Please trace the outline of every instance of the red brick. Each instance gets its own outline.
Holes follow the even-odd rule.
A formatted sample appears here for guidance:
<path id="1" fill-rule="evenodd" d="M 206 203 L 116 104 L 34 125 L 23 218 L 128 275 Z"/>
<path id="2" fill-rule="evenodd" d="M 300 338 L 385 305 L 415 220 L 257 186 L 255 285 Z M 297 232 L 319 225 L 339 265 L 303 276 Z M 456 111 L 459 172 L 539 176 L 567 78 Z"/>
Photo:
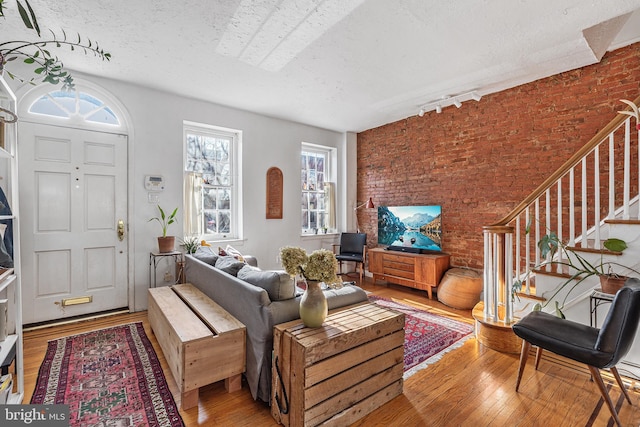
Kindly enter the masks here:
<path id="1" fill-rule="evenodd" d="M 448 107 L 440 114 L 429 112 L 422 117 L 414 116 L 358 134 L 358 200 L 372 197 L 376 205 L 442 204 L 443 249 L 452 255 L 452 265 L 482 268 L 483 246 L 482 227 L 497 222 L 503 217 L 604 126 L 624 107 L 619 99 L 635 99 L 640 93 L 640 42 L 607 54 L 600 63 L 540 80 L 501 92 L 484 96 L 479 102 L 468 101 L 459 109 Z M 369 234 L 368 244 L 374 247 L 377 240 L 376 214 L 359 211 L 359 225 Z"/>

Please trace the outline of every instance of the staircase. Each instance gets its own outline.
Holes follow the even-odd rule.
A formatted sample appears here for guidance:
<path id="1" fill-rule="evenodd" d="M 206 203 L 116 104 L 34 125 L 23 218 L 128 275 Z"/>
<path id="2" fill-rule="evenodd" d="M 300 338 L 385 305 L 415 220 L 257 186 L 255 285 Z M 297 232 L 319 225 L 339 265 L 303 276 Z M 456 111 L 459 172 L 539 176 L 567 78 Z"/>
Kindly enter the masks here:
<path id="1" fill-rule="evenodd" d="M 561 253 L 553 258 L 543 259 L 537 244 L 541 237 L 554 231 L 558 238 L 590 262 L 612 261 L 640 271 L 640 211 L 639 206 L 640 184 L 640 127 L 635 106 L 640 104 L 639 96 L 623 113 L 619 113 L 600 131 L 502 220 L 484 228 L 484 300 L 473 310 L 481 335 L 483 325 L 496 329 L 501 329 L 511 336 L 510 326 L 539 302 L 544 306 L 543 310 L 553 312 L 557 301 L 568 319 L 587 324 L 591 322 L 590 296 L 593 290 L 600 287 L 598 278 L 594 276 L 579 283 L 569 280 L 574 273 L 552 261 L 563 261 Z M 639 338 L 626 359 L 629 373 L 640 378 L 640 340 Z M 601 244 L 608 238 L 619 238 L 627 243 L 628 247 L 622 254 L 609 251 Z M 598 306 L 598 321 L 604 319 L 609 304 Z M 640 277 L 621 267 L 615 273 Z M 522 287 L 516 295 L 513 286 L 522 280 Z"/>

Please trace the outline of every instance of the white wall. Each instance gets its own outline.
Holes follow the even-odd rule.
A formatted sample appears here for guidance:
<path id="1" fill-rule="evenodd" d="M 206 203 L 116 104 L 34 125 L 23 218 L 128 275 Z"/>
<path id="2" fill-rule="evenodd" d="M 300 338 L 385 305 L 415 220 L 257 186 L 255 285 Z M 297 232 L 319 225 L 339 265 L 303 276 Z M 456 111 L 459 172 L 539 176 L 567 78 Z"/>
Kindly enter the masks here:
<path id="1" fill-rule="evenodd" d="M 243 132 L 242 153 L 243 211 L 244 241 L 231 243 L 243 253 L 255 255 L 263 269 L 281 268 L 275 259 L 279 248 L 286 245 L 303 246 L 307 251 L 322 247 L 330 249 L 335 236 L 300 237 L 300 179 L 299 158 L 301 141 L 338 148 L 338 200 L 343 202 L 338 214 L 339 230 L 344 228 L 344 203 L 347 185 L 345 176 L 347 149 L 347 139 L 345 134 L 255 114 L 244 111 L 111 80 L 75 75 L 100 86 L 115 96 L 126 109 L 129 117 L 130 168 L 129 172 L 130 228 L 130 281 L 134 287 L 130 307 L 136 311 L 146 309 L 149 280 L 149 252 L 157 247 L 158 224 L 147 220 L 157 214 L 156 204 L 148 203 L 143 183 L 144 175 L 161 174 L 165 177 L 166 189 L 160 193 L 159 205 L 170 210 L 179 205 L 179 224 L 170 226 L 170 233 L 182 238 L 183 154 L 182 127 L 184 120 L 237 129 Z M 282 220 L 265 219 L 266 193 L 266 171 L 273 166 L 281 168 L 284 178 L 284 212 Z M 159 284 L 165 268 L 158 271 Z"/>

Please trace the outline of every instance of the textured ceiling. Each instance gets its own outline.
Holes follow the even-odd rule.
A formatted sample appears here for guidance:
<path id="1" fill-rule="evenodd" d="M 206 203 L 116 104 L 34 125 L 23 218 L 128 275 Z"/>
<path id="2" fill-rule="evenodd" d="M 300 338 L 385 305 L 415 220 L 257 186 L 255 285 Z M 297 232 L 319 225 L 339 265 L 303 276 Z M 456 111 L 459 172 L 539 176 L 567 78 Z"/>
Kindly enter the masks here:
<path id="1" fill-rule="evenodd" d="M 433 111 L 440 100 L 442 108 L 453 108 L 454 95 L 465 94 L 459 101 L 476 102 L 470 99 L 472 91 L 484 95 L 599 61 L 606 51 L 640 41 L 640 0 L 450 0 L 274 0 L 260 1 L 238 0 L 130 1 L 64 0 L 52 1 L 30 0 L 41 26 L 91 37 L 114 57 L 106 64 L 92 57 L 64 51 L 58 53 L 68 68 L 268 115 L 340 131 L 360 131 L 418 114 L 420 107 Z M 17 14 L 14 0 L 7 0 L 6 18 L 0 21 L 0 41 L 28 37 Z"/>

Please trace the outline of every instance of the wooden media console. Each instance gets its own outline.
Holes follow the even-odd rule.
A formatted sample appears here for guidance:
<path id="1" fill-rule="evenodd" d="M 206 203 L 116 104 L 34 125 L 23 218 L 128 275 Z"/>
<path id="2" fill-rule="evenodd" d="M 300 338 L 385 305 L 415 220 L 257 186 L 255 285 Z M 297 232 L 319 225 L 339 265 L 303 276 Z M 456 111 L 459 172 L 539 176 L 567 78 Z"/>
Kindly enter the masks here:
<path id="1" fill-rule="evenodd" d="M 373 275 L 373 280 L 385 280 L 389 282 L 397 284 L 427 291 L 430 300 L 432 297 L 432 289 L 437 287 L 444 273 L 449 267 L 450 254 L 440 253 L 421 254 L 387 250 L 380 248 L 375 248 L 368 251 L 369 263 L 369 270 Z"/>

